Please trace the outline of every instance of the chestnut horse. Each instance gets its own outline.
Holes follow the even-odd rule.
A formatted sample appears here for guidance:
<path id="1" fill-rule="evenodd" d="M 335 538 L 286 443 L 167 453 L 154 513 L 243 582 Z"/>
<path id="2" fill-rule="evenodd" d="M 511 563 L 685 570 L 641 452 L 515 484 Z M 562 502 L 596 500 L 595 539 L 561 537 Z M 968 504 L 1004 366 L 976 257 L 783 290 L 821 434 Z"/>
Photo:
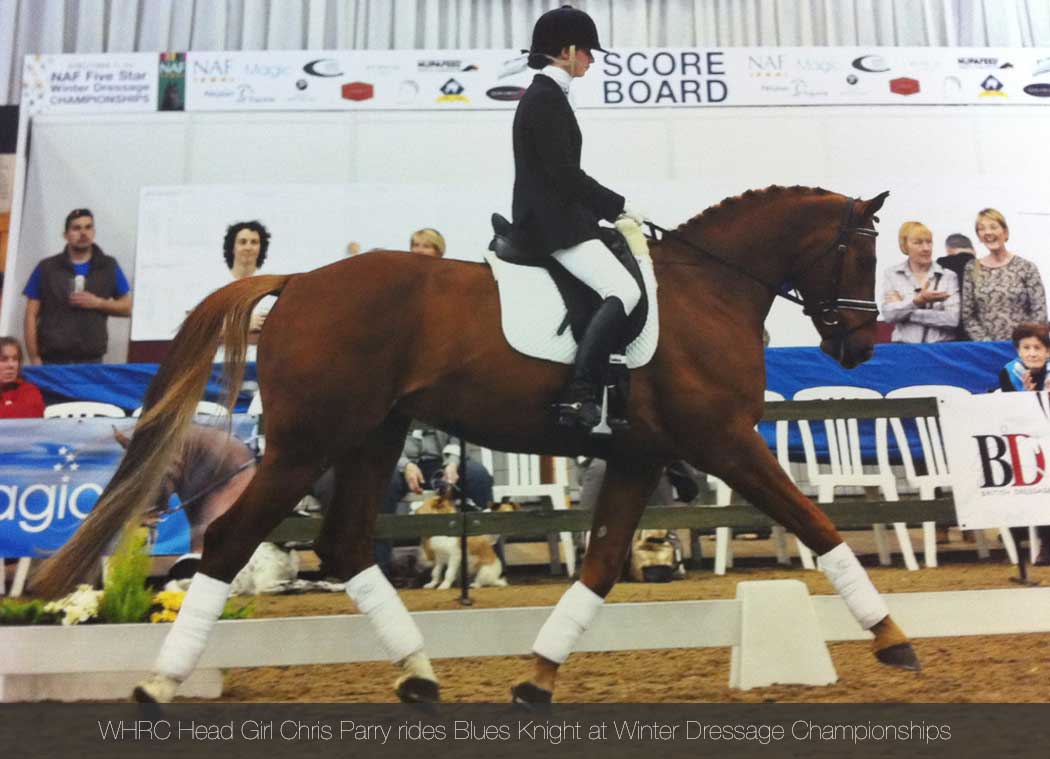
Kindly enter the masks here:
<path id="1" fill-rule="evenodd" d="M 187 318 L 147 394 L 144 413 L 120 468 L 79 531 L 44 567 L 36 582 L 37 593 L 54 597 L 86 573 L 111 537 L 155 502 L 168 461 L 179 450 L 221 338 L 225 344 L 227 387 L 239 387 L 252 307 L 264 295 L 281 292 L 259 339 L 258 375 L 265 408 L 266 451 L 255 476 L 233 508 L 207 528 L 202 565 L 150 679 L 136 690 L 137 699 L 168 701 L 199 658 L 229 581 L 326 468 L 335 467 L 336 493 L 318 542 L 360 609 L 368 614 L 388 652 L 404 668 L 397 694 L 404 700 L 437 700 L 439 690 L 415 624 L 373 563 L 373 532 L 377 511 L 412 419 L 423 420 L 492 449 L 605 458 L 609 462 L 580 576 L 547 622 L 570 620 L 554 633 L 555 647 L 570 648 L 588 622 L 572 603 L 599 604 L 618 578 L 646 500 L 665 464 L 680 458 L 721 478 L 819 554 L 832 553 L 825 571 L 848 550 L 831 521 L 791 483 L 754 427 L 763 413 L 765 377 L 761 327 L 775 296 L 791 282 L 821 337 L 821 349 L 849 369 L 874 353 L 875 214 L 888 192 L 864 202 L 820 189 L 772 187 L 725 200 L 652 243 L 651 254 L 659 287 L 660 344 L 649 365 L 633 370 L 628 431 L 606 440 L 558 427 L 548 408 L 568 379 L 570 367 L 518 355 L 503 338 L 496 282 L 487 266 L 379 250 L 303 274 L 244 278 L 209 295 Z M 851 552 L 838 587 L 857 620 L 875 634 L 874 649 L 879 660 L 909 669 L 919 668 L 914 652 Z M 538 639 L 531 674 L 514 688 L 519 700 L 549 700 L 562 655 L 547 652 Z M 850 605 L 861 585 L 869 612 Z"/>

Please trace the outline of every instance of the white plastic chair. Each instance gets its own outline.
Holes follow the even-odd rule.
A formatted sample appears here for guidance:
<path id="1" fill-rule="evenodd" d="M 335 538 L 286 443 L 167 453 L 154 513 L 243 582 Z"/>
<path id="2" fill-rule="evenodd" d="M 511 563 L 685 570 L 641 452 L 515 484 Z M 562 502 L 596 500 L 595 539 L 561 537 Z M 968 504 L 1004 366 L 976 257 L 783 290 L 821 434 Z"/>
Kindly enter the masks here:
<path id="1" fill-rule="evenodd" d="M 558 457 L 554 459 L 554 473 L 555 483 L 541 483 L 540 468 L 540 456 L 532 454 L 504 453 L 507 466 L 507 484 L 493 486 L 493 499 L 498 503 L 504 498 L 512 499 L 546 497 L 550 499 L 555 510 L 563 510 L 567 508 L 568 467 L 566 459 Z M 558 535 L 567 576 L 572 577 L 575 573 L 575 548 L 571 532 L 563 532 Z M 484 447 L 480 449 L 481 462 L 495 478 L 494 452 Z M 553 565 L 557 558 L 557 548 L 552 544 L 551 560 Z"/>
<path id="2" fill-rule="evenodd" d="M 889 464 L 887 439 L 887 418 L 875 418 L 877 463 L 875 472 L 866 472 L 862 463 L 859 424 L 856 418 L 824 419 L 828 447 L 830 472 L 821 472 L 809 421 L 803 419 L 798 422 L 802 438 L 808 479 L 818 489 L 818 502 L 830 502 L 834 500 L 836 488 L 853 486 L 866 487 L 878 487 L 887 501 L 899 501 L 895 477 Z M 820 386 L 801 390 L 794 395 L 795 401 L 863 399 L 882 399 L 882 394 L 874 390 L 850 386 Z M 906 566 L 910 571 L 919 569 L 905 522 L 898 522 L 893 525 Z M 891 564 L 884 524 L 874 524 L 873 528 L 880 564 L 887 565 Z"/>
<path id="3" fill-rule="evenodd" d="M 898 418 L 890 418 L 889 422 L 899 448 L 907 482 L 918 490 L 920 499 L 929 500 L 935 498 L 935 489 L 950 487 L 950 477 L 939 424 L 936 416 L 914 418 L 927 472 L 921 475 L 917 473 L 902 420 Z M 965 397 L 972 394 L 966 389 L 947 385 L 916 385 L 896 389 L 887 393 L 886 398 L 955 397 Z M 927 567 L 937 567 L 935 525 L 931 522 L 923 522 L 924 556 Z M 1000 531 L 1005 550 L 1013 563 L 1017 563 L 1017 548 L 1009 529 L 1004 527 Z M 976 530 L 977 553 L 982 559 L 990 556 L 984 530 Z"/>
<path id="4" fill-rule="evenodd" d="M 91 418 L 95 417 L 110 418 L 126 418 L 125 412 L 117 406 L 108 403 L 85 401 L 79 401 L 54 404 L 45 408 L 43 418 Z"/>
<path id="5" fill-rule="evenodd" d="M 196 415 L 209 416 L 227 416 L 229 413 L 225 406 L 221 404 L 209 401 L 202 401 L 198 402 L 195 412 Z M 134 418 L 139 418 L 144 407 L 140 406 L 134 410 L 131 415 Z"/>
<path id="6" fill-rule="evenodd" d="M 727 568 L 732 567 L 733 558 L 732 543 L 732 528 L 719 526 L 716 530 L 716 543 L 714 571 L 718 575 L 724 575 Z M 775 422 L 775 454 L 779 464 L 793 481 L 790 469 L 788 439 L 788 423 L 785 419 Z M 780 525 L 773 525 L 771 536 L 774 542 L 778 564 L 790 565 L 787 545 L 786 530 Z M 708 480 L 714 484 L 716 493 L 716 506 L 721 507 L 728 506 L 732 498 L 731 488 L 719 478 L 709 475 Z M 796 537 L 800 558 L 805 569 L 815 569 L 812 552 Z M 765 402 L 786 400 L 782 394 L 767 389 L 764 396 Z"/>

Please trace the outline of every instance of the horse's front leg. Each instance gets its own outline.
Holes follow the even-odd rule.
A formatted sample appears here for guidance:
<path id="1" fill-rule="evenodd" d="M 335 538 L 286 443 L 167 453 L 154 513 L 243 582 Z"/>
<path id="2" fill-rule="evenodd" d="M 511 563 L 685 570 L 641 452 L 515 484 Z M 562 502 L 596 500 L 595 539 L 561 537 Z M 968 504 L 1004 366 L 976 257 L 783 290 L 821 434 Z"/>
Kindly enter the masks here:
<path id="1" fill-rule="evenodd" d="M 335 464 L 336 490 L 332 506 L 326 515 L 323 530 L 331 572 L 340 579 L 347 579 L 346 592 L 359 610 L 366 615 L 390 660 L 400 667 L 401 672 L 395 683 L 395 691 L 399 699 L 406 702 L 430 702 L 439 700 L 439 685 L 430 661 L 425 652 L 422 634 L 394 588 L 374 561 L 374 534 L 377 509 L 395 467 L 408 423 L 392 419 L 372 433 L 368 444 L 348 452 Z"/>
<path id="2" fill-rule="evenodd" d="M 636 461 L 609 461 L 594 514 L 589 544 L 582 563 L 580 579 L 567 590 L 543 626 L 533 646 L 534 657 L 531 677 L 512 688 L 512 698 L 517 703 L 545 704 L 551 702 L 559 667 L 566 661 L 581 636 L 592 623 L 606 596 L 620 577 L 633 535 L 648 498 L 658 481 L 661 470 L 659 465 L 642 465 Z"/>
<path id="3" fill-rule="evenodd" d="M 873 648 L 878 661 L 909 670 L 920 670 L 919 661 L 907 637 L 890 616 L 887 607 L 866 572 L 827 515 L 801 493 L 780 466 L 759 433 L 750 427 L 730 437 L 728 442 L 705 456 L 707 468 L 753 504 L 797 536 L 804 544 L 819 555 L 821 568 L 860 625 L 874 634 Z"/>

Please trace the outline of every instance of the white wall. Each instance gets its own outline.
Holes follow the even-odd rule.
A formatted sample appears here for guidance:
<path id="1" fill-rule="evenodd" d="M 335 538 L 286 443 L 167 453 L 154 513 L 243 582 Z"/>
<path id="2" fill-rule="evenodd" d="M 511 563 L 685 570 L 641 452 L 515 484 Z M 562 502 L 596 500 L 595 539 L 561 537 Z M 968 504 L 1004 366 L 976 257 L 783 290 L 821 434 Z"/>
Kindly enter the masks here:
<path id="1" fill-rule="evenodd" d="M 1050 131 L 1050 109 L 1038 106 L 909 106 L 873 108 L 835 107 L 579 111 L 585 139 L 584 166 L 591 173 L 669 227 L 728 195 L 774 183 L 818 185 L 867 198 L 887 188 L 893 192 L 881 216 L 880 258 L 891 264 L 899 260 L 895 232 L 900 222 L 914 217 L 928 223 L 939 240 L 952 231 L 972 232 L 974 211 L 983 206 L 998 206 L 1010 220 L 1013 250 L 1039 262 L 1049 283 L 1050 156 L 1044 138 Z M 87 205 L 97 213 L 98 241 L 133 277 L 135 244 L 151 230 L 137 229 L 139 190 L 149 185 L 403 183 L 432 185 L 434 194 L 478 192 L 477 208 L 463 208 L 470 221 L 440 220 L 446 227 L 471 226 L 494 210 L 508 211 L 513 170 L 510 142 L 511 111 L 464 113 L 151 114 L 138 116 L 41 116 L 33 122 L 20 251 L 9 262 L 9 295 L 18 293 L 38 259 L 61 249 L 62 220 L 70 208 Z M 816 335 L 793 306 L 781 302 L 769 321 L 775 345 L 813 344 Z M 24 298 L 6 296 L 0 332 L 21 334 Z M 128 320 L 111 319 L 109 361 L 121 361 L 127 352 Z M 418 207 L 419 226 L 437 224 L 426 207 Z M 195 224 L 195 219 L 175 219 L 174 223 Z"/>

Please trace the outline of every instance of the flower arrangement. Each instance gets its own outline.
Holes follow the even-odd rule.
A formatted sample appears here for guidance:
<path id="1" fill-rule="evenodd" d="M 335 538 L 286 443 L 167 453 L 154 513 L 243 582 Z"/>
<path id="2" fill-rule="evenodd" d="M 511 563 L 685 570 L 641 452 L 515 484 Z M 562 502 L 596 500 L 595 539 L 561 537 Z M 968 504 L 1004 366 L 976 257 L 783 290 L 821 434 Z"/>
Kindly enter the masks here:
<path id="1" fill-rule="evenodd" d="M 49 602 L 8 598 L 0 599 L 0 625 L 53 624 L 60 623 L 65 626 L 87 623 L 138 623 L 148 621 L 152 623 L 174 622 L 186 593 L 181 591 L 163 591 L 155 593 L 146 586 L 151 563 L 147 545 L 147 535 L 144 529 L 131 531 L 123 537 L 114 555 L 110 558 L 107 573 L 102 590 L 95 590 L 91 585 L 83 584 L 63 598 Z M 219 619 L 242 619 L 250 617 L 255 609 L 253 603 L 228 602 Z"/>
<path id="2" fill-rule="evenodd" d="M 73 592 L 62 598 L 44 605 L 44 611 L 60 617 L 62 626 L 67 626 L 93 620 L 99 616 L 100 599 L 102 598 L 104 591 L 96 591 L 91 585 L 81 584 Z"/>

